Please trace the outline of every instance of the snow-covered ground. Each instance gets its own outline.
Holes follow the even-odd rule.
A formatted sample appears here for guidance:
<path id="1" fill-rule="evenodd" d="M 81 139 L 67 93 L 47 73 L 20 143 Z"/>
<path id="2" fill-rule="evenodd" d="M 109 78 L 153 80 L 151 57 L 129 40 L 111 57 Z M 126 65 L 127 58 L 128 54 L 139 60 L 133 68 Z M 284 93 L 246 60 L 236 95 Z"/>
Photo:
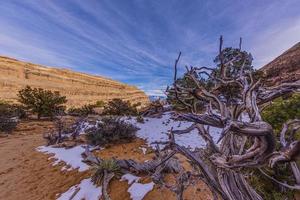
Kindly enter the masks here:
<path id="1" fill-rule="evenodd" d="M 49 146 L 41 146 L 36 148 L 37 151 L 42 152 L 46 154 L 54 154 L 49 159 L 53 160 L 53 165 L 57 165 L 58 163 L 62 161 L 66 163 L 70 168 L 64 167 L 63 166 L 62 170 L 67 169 L 69 170 L 74 169 L 78 169 L 79 172 L 89 169 L 89 166 L 83 162 L 82 163 L 82 158 L 81 154 L 84 152 L 84 148 L 82 146 L 78 146 L 71 148 L 67 149 L 63 148 L 57 148 Z"/>
<path id="2" fill-rule="evenodd" d="M 68 199 L 77 200 L 83 200 L 81 199 L 90 200 L 97 200 L 101 198 L 102 192 L 101 187 L 98 187 L 92 183 L 91 178 L 90 178 L 82 180 L 79 184 L 73 186 L 68 190 L 60 195 L 57 199 L 58 200 L 70 200 Z M 143 183 L 139 183 L 140 177 L 135 176 L 130 174 L 126 174 L 122 176 L 121 181 L 128 181 L 129 186 L 128 191 L 132 200 L 142 200 L 146 195 L 149 192 L 153 189 L 154 185 L 154 183 L 152 182 L 144 184 Z"/>
<path id="3" fill-rule="evenodd" d="M 142 184 L 144 183 L 139 183 L 140 177 L 135 176 L 131 174 L 126 174 L 122 176 L 121 180 L 124 181 L 126 180 L 130 186 L 128 190 L 129 193 L 132 200 L 142 200 L 146 194 L 152 190 L 154 186 L 154 184 L 153 182 Z"/>
<path id="4" fill-rule="evenodd" d="M 155 144 L 150 144 L 157 141 L 168 141 L 168 136 L 167 134 L 173 126 L 173 130 L 180 130 L 185 129 L 192 125 L 192 122 L 177 121 L 173 120 L 170 113 L 166 113 L 160 118 L 144 118 L 145 123 L 138 123 L 133 117 L 131 120 L 127 120 L 137 126 L 137 127 L 141 129 L 137 131 L 137 136 L 147 141 L 148 146 L 155 147 Z M 205 143 L 201 136 L 198 133 L 196 129 L 191 132 L 186 134 L 179 135 L 175 135 L 175 139 L 177 144 L 184 146 L 188 148 L 194 149 L 197 147 L 204 147 Z M 220 135 L 221 129 L 210 127 L 210 132 L 214 140 L 217 141 Z"/>
<path id="5" fill-rule="evenodd" d="M 81 199 L 90 200 L 99 200 L 102 194 L 102 192 L 101 187 L 98 187 L 93 184 L 90 177 L 81 181 L 78 185 L 72 186 L 69 190 L 62 194 L 60 196 L 57 200 L 70 200 L 68 199 L 77 200 L 83 200 Z"/>

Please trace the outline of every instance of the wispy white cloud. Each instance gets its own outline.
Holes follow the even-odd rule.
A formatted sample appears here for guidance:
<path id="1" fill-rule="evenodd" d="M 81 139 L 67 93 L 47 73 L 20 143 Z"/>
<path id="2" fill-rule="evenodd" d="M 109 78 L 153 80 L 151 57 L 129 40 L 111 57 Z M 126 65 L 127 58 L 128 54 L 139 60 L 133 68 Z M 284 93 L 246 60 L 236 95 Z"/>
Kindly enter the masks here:
<path id="1" fill-rule="evenodd" d="M 180 50 L 184 53 L 179 65 L 211 65 L 218 48 L 218 38 L 222 33 L 225 38 L 225 45 L 232 46 L 236 45 L 240 36 L 244 37 L 244 48 L 251 51 L 255 57 L 255 66 L 261 66 L 269 61 L 300 40 L 300 14 L 296 8 L 300 6 L 299 0 L 283 1 L 254 1 L 248 2 L 235 0 L 214 2 L 201 0 L 190 2 L 180 1 L 164 2 L 140 0 L 126 1 L 92 0 L 88 1 L 74 0 L 58 1 L 58 0 L 38 2 L 34 0 L 22 1 L 13 0 L 0 2 L 0 54 L 6 55 L 42 64 L 67 67 L 86 72 L 98 74 L 139 86 L 149 94 L 161 94 L 165 87 L 172 82 L 173 68 L 174 61 Z M 179 71 L 183 73 L 183 66 Z"/>

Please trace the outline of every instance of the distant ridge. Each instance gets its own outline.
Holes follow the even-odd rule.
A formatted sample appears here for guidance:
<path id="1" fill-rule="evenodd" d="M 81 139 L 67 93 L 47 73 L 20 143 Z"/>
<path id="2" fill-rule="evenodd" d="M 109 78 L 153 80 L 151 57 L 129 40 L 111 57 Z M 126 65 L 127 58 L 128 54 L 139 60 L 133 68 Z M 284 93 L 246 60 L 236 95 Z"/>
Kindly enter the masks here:
<path id="1" fill-rule="evenodd" d="M 23 88 L 27 85 L 34 87 L 39 87 L 59 92 L 67 97 L 68 101 L 67 106 L 79 106 L 91 103 L 94 103 L 99 100 L 107 101 L 116 98 L 120 98 L 124 100 L 128 100 L 133 103 L 141 102 L 143 104 L 149 103 L 149 99 L 145 93 L 134 86 L 131 86 L 108 78 L 77 72 L 67 69 L 53 68 L 31 63 L 17 60 L 16 59 L 3 56 L 0 56 L 0 99 L 16 101 L 17 97 L 17 91 Z"/>
<path id="2" fill-rule="evenodd" d="M 298 42 L 298 43 L 286 51 L 269 63 L 261 68 L 260 70 L 262 70 L 265 74 L 267 79 L 266 80 L 266 84 L 269 85 L 277 85 L 281 83 L 288 82 L 293 82 L 299 80 L 300 80 L 300 42 Z"/>

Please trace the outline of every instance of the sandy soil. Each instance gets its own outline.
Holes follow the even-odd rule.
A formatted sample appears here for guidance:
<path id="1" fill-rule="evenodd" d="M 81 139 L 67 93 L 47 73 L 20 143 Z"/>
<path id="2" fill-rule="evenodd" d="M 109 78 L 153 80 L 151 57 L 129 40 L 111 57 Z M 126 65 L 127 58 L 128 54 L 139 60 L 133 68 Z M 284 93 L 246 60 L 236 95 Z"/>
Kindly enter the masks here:
<path id="1" fill-rule="evenodd" d="M 38 200 L 55 199 L 56 194 L 66 191 L 69 188 L 76 183 L 79 183 L 81 179 L 87 175 L 86 173 L 79 173 L 75 170 L 68 172 L 62 172 L 60 166 L 51 166 L 47 156 L 34 150 L 36 147 L 44 144 L 44 140 L 42 138 L 42 133 L 52 127 L 52 122 L 43 121 L 43 122 L 28 121 L 20 124 L 15 132 L 7 137 L 3 138 L 0 138 L 0 155 L 1 159 L 0 170 L 0 199 L 11 200 L 18 200 L 22 199 L 27 200 Z"/>
<path id="2" fill-rule="evenodd" d="M 19 124 L 17 129 L 13 134 L 6 137 L 0 137 L 0 155 L 1 159 L 0 170 L 0 199 L 11 200 L 54 200 L 58 194 L 65 192 L 72 186 L 79 183 L 83 179 L 88 177 L 90 172 L 79 173 L 77 170 L 69 171 L 60 171 L 63 164 L 56 166 L 52 166 L 51 161 L 47 159 L 49 156 L 36 151 L 35 148 L 45 144 L 41 134 L 54 127 L 51 121 L 26 121 Z M 145 145 L 143 140 L 138 139 L 133 142 L 128 144 L 121 144 L 110 146 L 96 154 L 104 158 L 116 157 L 120 159 L 125 158 L 132 158 L 140 161 L 144 161 L 151 158 L 153 154 L 150 149 L 145 156 L 139 147 Z M 113 180 L 110 186 L 110 193 L 112 200 L 129 200 L 130 196 L 127 190 L 129 186 L 126 181 Z M 211 199 L 210 191 L 201 181 L 194 186 L 187 189 L 184 195 L 185 200 L 207 199 Z M 154 190 L 148 193 L 144 199 L 147 200 L 176 200 L 175 195 L 166 189 L 159 188 L 155 186 Z M 167 177 L 171 180 L 173 177 Z"/>

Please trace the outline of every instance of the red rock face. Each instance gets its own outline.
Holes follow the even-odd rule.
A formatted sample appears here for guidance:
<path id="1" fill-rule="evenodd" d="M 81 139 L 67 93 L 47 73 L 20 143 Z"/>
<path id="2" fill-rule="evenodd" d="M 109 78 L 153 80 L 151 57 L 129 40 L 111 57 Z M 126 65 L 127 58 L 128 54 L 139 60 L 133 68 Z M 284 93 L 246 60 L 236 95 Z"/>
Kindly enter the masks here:
<path id="1" fill-rule="evenodd" d="M 281 83 L 288 82 L 293 82 L 299 80 L 300 80 L 300 42 L 299 42 L 291 48 L 266 65 L 259 70 L 261 70 L 265 73 L 266 77 L 266 82 L 264 82 L 268 85 L 277 85 Z"/>

